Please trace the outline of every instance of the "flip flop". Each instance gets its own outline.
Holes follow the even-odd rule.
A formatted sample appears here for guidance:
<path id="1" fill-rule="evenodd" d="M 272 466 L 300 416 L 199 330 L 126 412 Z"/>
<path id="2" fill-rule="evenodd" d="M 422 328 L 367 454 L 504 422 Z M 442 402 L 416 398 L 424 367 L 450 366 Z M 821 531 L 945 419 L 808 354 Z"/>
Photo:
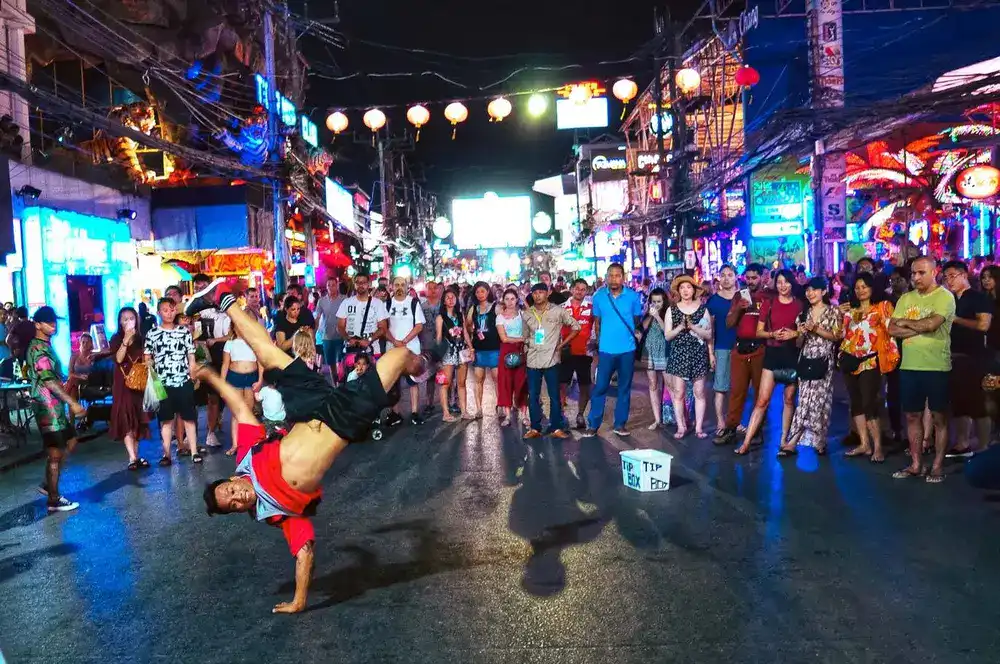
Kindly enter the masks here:
<path id="1" fill-rule="evenodd" d="M 139 458 L 138 461 L 139 467 L 144 468 L 149 468 L 150 464 L 148 460 L 144 458 Z"/>
<path id="2" fill-rule="evenodd" d="M 944 474 L 940 472 L 936 473 L 932 472 L 925 475 L 925 482 L 931 484 L 935 484 L 943 482 L 945 478 Z"/>
<path id="3" fill-rule="evenodd" d="M 702 431 L 703 432 L 696 432 L 695 436 L 699 439 L 704 439 L 708 438 L 708 434 L 707 433 Z"/>
<path id="4" fill-rule="evenodd" d="M 892 476 L 893 479 L 908 479 L 922 476 L 923 474 L 922 469 L 915 471 L 908 467 L 907 468 L 894 472 Z"/>
<path id="5" fill-rule="evenodd" d="M 797 448 L 788 449 L 784 448 L 780 448 L 776 456 L 779 458 L 783 458 L 787 457 L 796 456 L 798 452 L 797 453 Z"/>
<path id="6" fill-rule="evenodd" d="M 857 447 L 852 450 L 844 454 L 845 457 L 853 458 L 854 457 L 869 456 L 873 453 L 869 450 L 865 450 L 859 447 Z"/>

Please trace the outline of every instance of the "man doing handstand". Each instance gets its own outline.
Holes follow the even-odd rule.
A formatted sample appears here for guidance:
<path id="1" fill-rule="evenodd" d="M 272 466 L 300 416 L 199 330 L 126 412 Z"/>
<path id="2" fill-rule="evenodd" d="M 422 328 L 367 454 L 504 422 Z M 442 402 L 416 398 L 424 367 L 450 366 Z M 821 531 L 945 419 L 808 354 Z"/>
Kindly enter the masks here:
<path id="1" fill-rule="evenodd" d="M 213 386 L 229 407 L 237 430 L 238 467 L 235 475 L 209 484 L 203 494 L 209 515 L 248 511 L 255 519 L 281 528 L 296 562 L 294 599 L 274 606 L 273 613 L 295 613 L 304 610 L 313 566 L 314 531 L 309 517 L 314 514 L 322 494 L 321 483 L 325 473 L 350 442 L 364 439 L 381 411 L 392 403 L 386 392 L 404 375 L 426 373 L 424 359 L 403 348 L 392 349 L 380 358 L 374 370 L 344 386 L 332 388 L 319 373 L 309 370 L 300 358 L 294 360 L 272 343 L 266 330 L 250 315 L 235 306 L 233 294 L 222 297 L 219 310 L 226 313 L 265 369 L 264 379 L 276 388 L 283 398 L 289 430 L 282 436 L 266 440 L 265 431 L 239 394 L 213 371 L 203 368 L 197 377 Z M 212 292 L 210 287 L 188 305 L 188 315 L 213 304 L 205 297 Z"/>

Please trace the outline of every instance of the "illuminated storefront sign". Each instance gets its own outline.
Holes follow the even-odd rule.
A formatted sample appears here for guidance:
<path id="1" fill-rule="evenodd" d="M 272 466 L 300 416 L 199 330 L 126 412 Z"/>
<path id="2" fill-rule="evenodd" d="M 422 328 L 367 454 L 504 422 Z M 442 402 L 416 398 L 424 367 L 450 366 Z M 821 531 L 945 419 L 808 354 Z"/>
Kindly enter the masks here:
<path id="1" fill-rule="evenodd" d="M 802 234 L 803 230 L 804 215 L 803 194 L 803 183 L 798 180 L 753 180 L 752 185 L 751 236 L 756 237 L 771 237 Z"/>
<path id="2" fill-rule="evenodd" d="M 326 210 L 338 223 L 352 231 L 356 231 L 354 204 L 354 198 L 352 194 L 331 179 L 325 178 Z"/>
<path id="3" fill-rule="evenodd" d="M 599 150 L 592 150 L 590 154 L 592 181 L 597 182 L 603 182 L 623 180 L 627 179 L 627 158 L 624 146 Z"/>
<path id="4" fill-rule="evenodd" d="M 636 170 L 644 174 L 654 174 L 659 172 L 660 168 L 660 156 L 658 152 L 654 151 L 640 151 L 636 153 Z M 670 155 L 667 155 L 667 161 L 670 161 Z"/>
<path id="5" fill-rule="evenodd" d="M 995 195 L 1000 189 L 1000 170 L 990 165 L 981 164 L 966 169 L 960 172 L 956 178 L 956 189 L 961 196 L 974 200 L 981 200 Z"/>
<path id="6" fill-rule="evenodd" d="M 776 237 L 802 234 L 802 221 L 788 221 L 786 222 L 755 222 L 751 224 L 751 235 L 756 238 L 765 237 Z"/>
<path id="7" fill-rule="evenodd" d="M 133 273 L 137 268 L 135 249 L 127 223 L 66 211 L 30 206 L 23 213 L 24 264 L 27 305 L 30 311 L 46 304 L 53 307 L 61 320 L 52 343 L 64 366 L 68 366 L 71 347 L 71 326 L 76 322 L 77 332 L 89 329 L 89 324 L 100 320 L 102 314 L 109 336 L 116 331 L 117 313 L 121 306 L 132 305 L 137 285 L 133 283 Z M 86 282 L 89 293 L 89 306 L 84 304 L 78 293 L 69 294 L 71 282 Z"/>
<path id="8" fill-rule="evenodd" d="M 304 115 L 299 118 L 300 122 L 300 135 L 304 142 L 313 147 L 318 147 L 319 138 L 318 137 L 318 127 L 306 116 Z"/>

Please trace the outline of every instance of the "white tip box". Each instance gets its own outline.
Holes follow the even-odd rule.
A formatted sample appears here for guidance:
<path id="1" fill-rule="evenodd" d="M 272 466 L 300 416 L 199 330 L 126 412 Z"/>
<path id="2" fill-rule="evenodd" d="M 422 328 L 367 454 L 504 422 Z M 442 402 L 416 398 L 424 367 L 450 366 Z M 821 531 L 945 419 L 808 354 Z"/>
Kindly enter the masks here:
<path id="1" fill-rule="evenodd" d="M 620 452 L 622 465 L 623 483 L 628 487 L 643 492 L 665 491 L 669 489 L 672 456 L 662 452 L 650 449 L 639 449 Z"/>

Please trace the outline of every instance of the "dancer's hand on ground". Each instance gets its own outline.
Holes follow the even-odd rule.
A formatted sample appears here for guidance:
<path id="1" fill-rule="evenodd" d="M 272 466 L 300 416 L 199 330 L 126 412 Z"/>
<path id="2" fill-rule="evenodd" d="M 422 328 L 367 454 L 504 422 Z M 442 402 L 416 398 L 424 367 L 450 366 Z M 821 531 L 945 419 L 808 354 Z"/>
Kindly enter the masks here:
<path id="1" fill-rule="evenodd" d="M 272 609 L 272 613 L 279 614 L 277 613 L 288 614 L 297 613 L 303 611 L 305 607 L 304 603 L 298 604 L 294 602 L 283 602 L 278 604 Z"/>

